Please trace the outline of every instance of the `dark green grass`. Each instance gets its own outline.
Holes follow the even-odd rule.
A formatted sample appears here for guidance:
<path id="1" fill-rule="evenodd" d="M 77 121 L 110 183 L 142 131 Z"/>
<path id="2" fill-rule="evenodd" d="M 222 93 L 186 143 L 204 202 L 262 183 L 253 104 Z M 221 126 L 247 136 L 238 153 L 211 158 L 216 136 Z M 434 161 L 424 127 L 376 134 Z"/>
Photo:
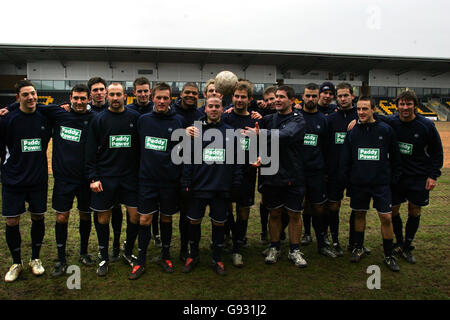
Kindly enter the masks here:
<path id="1" fill-rule="evenodd" d="M 50 177 L 49 200 L 49 210 L 46 216 L 46 233 L 41 255 L 46 271 L 42 277 L 37 278 L 31 274 L 27 263 L 31 254 L 30 241 L 30 218 L 28 213 L 21 218 L 22 252 L 25 269 L 18 281 L 8 284 L 0 280 L 0 299 L 99 299 L 103 300 L 116 299 L 192 299 L 196 300 L 249 299 L 279 300 L 324 299 L 450 299 L 450 265 L 449 261 L 450 219 L 449 215 L 450 195 L 450 169 L 444 169 L 438 185 L 431 195 L 431 205 L 423 209 L 420 227 L 415 240 L 417 264 L 411 265 L 402 260 L 398 260 L 401 269 L 400 273 L 390 272 L 382 263 L 383 253 L 379 219 L 373 208 L 368 212 L 365 244 L 372 249 L 372 254 L 366 257 L 358 264 L 350 264 L 347 250 L 344 257 L 332 260 L 316 254 L 316 242 L 302 249 L 308 262 L 307 269 L 296 269 L 287 258 L 288 244 L 283 242 L 281 259 L 276 265 L 265 265 L 261 252 L 265 247 L 259 244 L 260 223 L 258 206 L 252 208 L 248 231 L 250 248 L 243 249 L 245 266 L 239 270 L 231 265 L 230 254 L 224 253 L 224 260 L 228 274 L 224 277 L 217 276 L 210 268 L 210 255 L 209 244 L 211 225 L 209 219 L 204 219 L 202 226 L 201 263 L 191 274 L 182 274 L 179 257 L 178 214 L 175 218 L 172 252 L 176 269 L 173 274 L 165 274 L 160 267 L 149 261 L 160 253 L 152 241 L 148 250 L 149 260 L 146 273 L 136 282 L 127 279 L 130 268 L 121 262 L 111 264 L 109 274 L 104 278 L 97 277 L 94 267 L 81 266 L 81 290 L 68 290 L 66 284 L 67 276 L 56 279 L 49 277 L 57 254 L 54 236 L 55 213 L 51 208 L 52 179 Z M 78 264 L 79 250 L 78 217 L 74 212 L 69 224 L 69 237 L 67 246 L 68 264 Z M 12 262 L 4 237 L 4 227 L 0 229 L 0 272 L 2 280 Z M 371 265 L 378 265 L 381 269 L 381 290 L 368 290 L 366 284 L 369 275 L 365 271 Z M 347 244 L 349 210 L 348 199 L 344 200 L 341 212 L 340 237 L 344 250 Z M 89 252 L 96 257 L 97 238 L 93 227 L 91 234 Z M 406 224 L 406 206 L 402 206 L 401 213 Z M 121 240 L 125 239 L 126 221 L 124 221 Z"/>

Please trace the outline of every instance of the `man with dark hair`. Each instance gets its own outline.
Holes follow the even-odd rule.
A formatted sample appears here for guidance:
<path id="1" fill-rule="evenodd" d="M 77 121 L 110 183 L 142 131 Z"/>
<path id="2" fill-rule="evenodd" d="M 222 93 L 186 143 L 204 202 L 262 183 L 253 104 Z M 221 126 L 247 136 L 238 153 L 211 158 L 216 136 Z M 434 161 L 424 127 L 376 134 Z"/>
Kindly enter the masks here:
<path id="1" fill-rule="evenodd" d="M 55 265 L 51 276 L 56 277 L 64 275 L 67 269 L 66 256 L 66 244 L 68 233 L 68 222 L 74 198 L 77 198 L 79 214 L 80 250 L 80 262 L 89 266 L 94 264 L 88 252 L 88 245 L 91 228 L 90 191 L 89 185 L 86 181 L 84 156 L 89 124 L 94 115 L 88 107 L 89 91 L 87 85 L 79 84 L 73 87 L 70 95 L 71 109 L 67 112 L 58 106 L 52 105 L 40 108 L 41 112 L 48 116 L 53 122 L 53 149 L 52 164 L 53 174 L 55 179 L 52 198 L 53 208 L 57 213 L 55 228 L 55 233 L 58 255 L 58 261 Z"/>
<path id="2" fill-rule="evenodd" d="M 145 77 L 140 77 L 135 79 L 133 83 L 133 93 L 136 98 L 134 102 L 125 107 L 130 108 L 140 113 L 141 115 L 152 112 L 153 108 L 153 103 L 151 99 L 152 93 L 151 84 L 149 80 Z M 155 244 L 158 248 L 162 248 L 161 238 L 159 234 L 159 211 L 153 213 L 152 224 L 152 231 Z"/>
<path id="3" fill-rule="evenodd" d="M 299 249 L 299 244 L 301 235 L 302 221 L 300 215 L 303 208 L 303 200 L 305 193 L 305 182 L 304 161 L 302 152 L 305 130 L 305 122 L 303 116 L 298 111 L 294 111 L 292 106 L 295 100 L 295 92 L 290 86 L 279 86 L 276 92 L 276 100 L 275 104 L 277 113 L 266 116 L 262 119 L 262 128 L 267 130 L 269 143 L 275 128 L 279 132 L 279 171 L 273 175 L 259 175 L 261 182 L 259 187 L 264 198 L 264 203 L 270 212 L 269 219 L 269 228 L 271 243 L 265 259 L 266 264 L 273 264 L 277 262 L 280 255 L 280 237 L 282 225 L 281 218 L 283 208 L 285 208 L 289 216 L 288 230 L 290 243 L 290 251 L 287 257 L 298 267 L 306 267 L 307 263 Z M 247 129 L 252 132 L 258 133 L 258 125 L 255 129 Z"/>
<path id="4" fill-rule="evenodd" d="M 32 255 L 29 263 L 32 273 L 37 276 L 42 275 L 45 271 L 39 256 L 41 247 L 45 232 L 44 215 L 47 209 L 48 166 L 46 152 L 51 133 L 51 128 L 48 119 L 36 110 L 37 92 L 34 85 L 29 80 L 21 80 L 15 85 L 16 93 L 16 98 L 21 106 L 0 119 L 0 147 L 2 194 L 2 216 L 6 218 L 6 224 L 5 237 L 13 259 L 13 264 L 5 275 L 4 282 L 13 282 L 18 278 L 23 269 L 23 264 L 21 258 L 21 239 L 19 224 L 21 215 L 26 212 L 25 201 L 29 204 L 28 210 L 31 214 L 31 247 Z"/>
<path id="5" fill-rule="evenodd" d="M 171 153 L 176 143 L 170 139 L 173 131 L 182 127 L 182 119 L 170 107 L 171 96 L 170 91 L 170 86 L 164 83 L 160 83 L 155 88 L 152 96 L 154 104 L 153 112 L 143 115 L 138 119 L 137 128 L 139 139 L 140 156 L 139 177 L 139 191 L 138 212 L 140 216 L 140 223 L 138 241 L 139 254 L 137 262 L 133 267 L 129 277 L 132 280 L 139 278 L 145 271 L 146 253 L 150 237 L 149 226 L 155 212 L 161 211 L 161 226 L 162 248 L 159 262 L 165 271 L 170 273 L 174 271 L 173 263 L 169 253 L 172 235 L 172 216 L 179 211 L 178 205 L 179 193 L 179 184 L 182 166 L 174 164 L 171 159 Z"/>
<path id="6" fill-rule="evenodd" d="M 127 233 L 123 256 L 124 261 L 133 266 L 134 259 L 132 251 L 138 232 L 139 217 L 137 212 L 138 170 L 138 146 L 136 124 L 140 113 L 124 107 L 125 94 L 122 84 L 114 83 L 108 87 L 108 96 L 109 107 L 103 112 L 97 114 L 91 122 L 88 134 L 88 139 L 86 147 L 86 161 L 87 173 L 92 193 L 91 208 L 98 212 L 98 221 L 97 232 L 101 257 L 101 261 L 97 270 L 97 276 L 104 276 L 108 273 L 109 256 L 108 252 L 109 232 L 109 222 L 111 215 L 111 210 L 117 202 L 122 203 L 126 206 L 129 216 L 127 223 Z"/>
<path id="7" fill-rule="evenodd" d="M 226 130 L 233 128 L 221 121 L 223 110 L 220 98 L 212 97 L 207 100 L 205 110 L 206 116 L 201 118 L 202 126 L 199 137 L 195 137 L 192 142 L 191 162 L 183 165 L 181 184 L 185 195 L 189 202 L 188 217 L 190 221 L 189 226 L 190 253 L 183 268 L 184 273 L 191 272 L 199 261 L 199 244 L 201 236 L 201 223 L 205 213 L 206 205 L 210 208 L 210 217 L 212 221 L 212 237 L 213 241 L 212 266 L 215 272 L 220 275 L 225 275 L 225 268 L 221 256 L 224 238 L 225 228 L 224 224 L 227 219 L 228 204 L 231 196 L 240 186 L 242 182 L 242 167 L 235 162 L 229 163 L 228 159 L 231 155 L 227 154 L 231 144 L 236 156 L 236 139 L 228 140 Z M 195 146 L 197 140 L 201 145 L 201 163 L 195 163 Z M 215 139 L 211 143 L 210 140 L 211 134 Z"/>
<path id="8" fill-rule="evenodd" d="M 339 177 L 343 184 L 351 189 L 350 206 L 355 213 L 354 224 L 354 247 L 350 261 L 358 263 L 365 253 L 363 247 L 366 212 L 369 208 L 370 200 L 373 199 L 373 205 L 377 210 L 381 223 L 381 231 L 383 240 L 384 262 L 390 270 L 397 272 L 400 270 L 393 256 L 393 238 L 391 190 L 390 185 L 396 182 L 401 174 L 400 157 L 396 136 L 394 130 L 383 122 L 376 121 L 373 116 L 376 110 L 373 100 L 368 97 L 361 97 L 357 103 L 357 111 L 359 120 L 356 126 L 347 134 L 340 154 L 341 158 L 339 172 Z"/>
<path id="9" fill-rule="evenodd" d="M 337 111 L 338 109 L 337 105 L 331 103 L 333 100 L 335 96 L 335 88 L 334 84 L 328 81 L 327 81 L 323 83 L 322 83 L 320 87 L 319 91 L 318 110 L 327 116 L 328 115 L 332 113 Z"/>
<path id="10" fill-rule="evenodd" d="M 336 85 L 337 99 L 339 106 L 338 111 L 327 115 L 328 127 L 328 153 L 334 157 L 326 157 L 327 164 L 328 186 L 327 184 L 328 198 L 327 206 L 328 221 L 333 241 L 332 246 L 337 256 L 343 256 L 343 252 L 339 242 L 339 212 L 345 189 L 346 186 L 341 185 L 338 178 L 339 161 L 342 148 L 347 132 L 347 128 L 350 122 L 358 117 L 357 112 L 352 103 L 354 98 L 352 85 L 344 82 Z M 353 244 L 352 234 L 350 232 L 349 247 Z M 355 214 L 351 214 L 350 225 L 353 225 L 352 220 Z"/>
<path id="11" fill-rule="evenodd" d="M 318 252 L 325 256 L 335 258 L 336 254 L 326 245 L 325 240 L 326 231 L 324 222 L 325 206 L 327 200 L 326 179 L 325 175 L 326 171 L 325 161 L 326 157 L 328 128 L 326 117 L 322 112 L 318 111 L 319 87 L 317 84 L 311 83 L 305 86 L 303 97 L 304 107 L 300 110 L 305 120 L 306 128 L 303 145 L 303 153 L 305 161 L 305 177 L 306 182 L 305 209 L 303 213 L 303 220 L 305 232 L 301 242 L 302 245 L 311 243 L 311 233 L 310 229 L 311 221 L 311 217 L 316 236 L 318 247 Z"/>
<path id="12" fill-rule="evenodd" d="M 233 198 L 232 202 L 236 202 L 236 222 L 231 225 L 233 245 L 232 252 L 232 262 L 235 267 L 242 267 L 244 264 L 240 249 L 247 242 L 246 235 L 250 210 L 254 203 L 254 193 L 256 182 L 256 177 L 257 169 L 249 163 L 250 139 L 245 136 L 241 136 L 239 142 L 240 149 L 245 151 L 245 164 L 243 167 L 243 182 L 238 198 Z M 222 118 L 223 122 L 229 125 L 235 129 L 244 129 L 248 127 L 254 128 L 257 120 L 253 119 L 248 111 L 249 101 L 251 97 L 252 89 L 247 82 L 238 82 L 232 94 L 233 107 L 233 111 L 227 114 L 223 114 Z M 231 202 L 228 220 L 233 219 L 233 207 Z"/>
<path id="13" fill-rule="evenodd" d="M 150 81 L 145 77 L 140 77 L 135 79 L 133 83 L 133 94 L 135 97 L 135 101 L 132 103 L 127 105 L 126 107 L 133 109 L 141 114 L 145 114 L 151 112 L 153 108 L 153 103 L 151 100 L 151 96 L 152 90 Z"/>
<path id="14" fill-rule="evenodd" d="M 93 77 L 89 79 L 87 84 L 90 91 L 90 97 L 91 99 L 90 104 L 93 112 L 96 113 L 102 112 L 108 108 L 107 93 L 107 84 L 106 80 L 100 77 Z M 120 260 L 120 239 L 122 227 L 123 216 L 122 209 L 120 204 L 116 204 L 112 209 L 111 223 L 113 230 L 113 248 L 111 257 L 110 262 L 114 262 Z M 98 216 L 97 212 L 94 212 L 94 222 L 96 229 L 98 225 Z"/>
<path id="15" fill-rule="evenodd" d="M 193 137 L 195 128 L 194 126 L 194 121 L 198 120 L 206 115 L 201 110 L 197 108 L 197 105 L 199 93 L 199 88 L 195 82 L 187 82 L 183 87 L 180 96 L 172 106 L 175 112 L 182 117 L 183 126 Z M 179 227 L 180 237 L 180 259 L 183 263 L 188 256 L 189 233 L 189 221 L 187 218 L 187 203 L 185 203 L 184 199 L 181 198 Z"/>
<path id="16" fill-rule="evenodd" d="M 393 186 L 392 205 L 393 203 L 392 218 L 395 236 L 397 241 L 395 253 L 403 258 L 408 262 L 413 264 L 417 261 L 411 252 L 414 248 L 412 243 L 419 226 L 422 207 L 429 205 L 429 193 L 435 188 L 437 179 L 441 174 L 441 170 L 443 163 L 443 149 L 440 136 L 433 122 L 417 113 L 418 100 L 414 91 L 408 90 L 400 93 L 396 100 L 398 114 L 386 117 L 387 123 L 392 126 L 397 136 L 401 155 L 402 175 L 399 182 Z M 403 228 L 400 213 L 400 205 L 408 200 L 408 217 L 405 229 L 405 239 L 403 235 Z"/>

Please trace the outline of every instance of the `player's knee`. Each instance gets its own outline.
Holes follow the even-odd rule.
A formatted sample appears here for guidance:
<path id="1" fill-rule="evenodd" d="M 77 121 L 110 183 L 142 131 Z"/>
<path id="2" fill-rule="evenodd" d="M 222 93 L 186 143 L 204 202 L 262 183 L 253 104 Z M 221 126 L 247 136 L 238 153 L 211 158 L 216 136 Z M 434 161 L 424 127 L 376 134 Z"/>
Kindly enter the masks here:
<path id="1" fill-rule="evenodd" d="M 409 203 L 408 206 L 408 215 L 413 217 L 417 217 L 420 216 L 421 212 L 421 207 L 413 204 L 411 203 Z"/>
<path id="2" fill-rule="evenodd" d="M 57 222 L 57 223 L 61 223 L 63 224 L 68 223 L 69 217 L 69 213 L 58 213 L 56 218 Z"/>
<path id="3" fill-rule="evenodd" d="M 31 214 L 31 219 L 35 221 L 45 220 L 44 219 L 44 215 L 41 215 Z"/>
<path id="4" fill-rule="evenodd" d="M 10 218 L 6 218 L 6 225 L 9 227 L 14 227 L 18 225 L 19 225 L 19 221 L 20 221 L 19 217 L 8 217 Z"/>
<path id="5" fill-rule="evenodd" d="M 226 224 L 223 222 L 219 222 L 221 223 L 214 221 L 213 220 L 213 225 L 218 227 L 222 227 Z"/>
<path id="6" fill-rule="evenodd" d="M 388 226 L 392 224 L 392 215 L 390 214 L 380 214 L 380 220 L 382 225 L 384 226 Z"/>
<path id="7" fill-rule="evenodd" d="M 166 223 L 171 223 L 172 221 L 172 216 L 168 216 L 163 214 L 160 215 L 161 222 Z"/>
<path id="8" fill-rule="evenodd" d="M 190 222 L 190 224 L 196 225 L 201 223 L 202 221 L 202 219 L 191 219 Z"/>
<path id="9" fill-rule="evenodd" d="M 91 219 L 91 213 L 81 212 L 79 212 L 80 221 L 81 220 L 86 221 L 90 221 Z"/>
<path id="10" fill-rule="evenodd" d="M 140 215 L 139 220 L 140 225 L 145 226 L 150 226 L 152 222 L 152 216 L 154 216 L 150 214 L 148 215 Z"/>

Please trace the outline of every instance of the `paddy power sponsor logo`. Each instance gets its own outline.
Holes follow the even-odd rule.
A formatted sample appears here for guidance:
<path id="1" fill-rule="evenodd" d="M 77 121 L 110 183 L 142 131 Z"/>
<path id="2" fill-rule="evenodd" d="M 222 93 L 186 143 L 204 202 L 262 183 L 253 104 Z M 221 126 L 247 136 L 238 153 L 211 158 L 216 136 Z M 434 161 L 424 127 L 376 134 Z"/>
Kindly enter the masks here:
<path id="1" fill-rule="evenodd" d="M 206 148 L 206 149 L 203 150 L 203 161 L 208 162 L 224 162 L 225 160 L 225 149 Z"/>
<path id="2" fill-rule="evenodd" d="M 307 146 L 317 146 L 318 136 L 319 135 L 311 134 L 305 134 L 304 139 L 304 145 Z"/>
<path id="3" fill-rule="evenodd" d="M 412 155 L 413 149 L 413 145 L 411 144 L 406 143 L 402 142 L 398 142 L 399 148 L 401 154 L 410 155 Z"/>
<path id="4" fill-rule="evenodd" d="M 60 135 L 62 139 L 75 142 L 79 142 L 81 136 L 82 130 L 72 128 L 68 127 L 61 126 L 60 129 Z"/>
<path id="5" fill-rule="evenodd" d="M 41 139 L 39 138 L 35 138 L 31 139 L 22 139 L 21 142 L 22 152 L 37 152 L 42 150 Z"/>
<path id="6" fill-rule="evenodd" d="M 358 160 L 370 160 L 375 161 L 379 160 L 380 152 L 381 151 L 377 148 L 358 148 Z"/>
<path id="7" fill-rule="evenodd" d="M 147 136 L 145 138 L 145 149 L 149 149 L 159 151 L 166 151 L 167 149 L 167 139 L 160 138 Z"/>
<path id="8" fill-rule="evenodd" d="M 336 132 L 335 135 L 335 144 L 343 144 L 346 136 L 346 132 Z"/>
<path id="9" fill-rule="evenodd" d="M 110 136 L 109 142 L 110 148 L 127 148 L 131 147 L 131 135 L 112 135 L 114 136 Z"/>

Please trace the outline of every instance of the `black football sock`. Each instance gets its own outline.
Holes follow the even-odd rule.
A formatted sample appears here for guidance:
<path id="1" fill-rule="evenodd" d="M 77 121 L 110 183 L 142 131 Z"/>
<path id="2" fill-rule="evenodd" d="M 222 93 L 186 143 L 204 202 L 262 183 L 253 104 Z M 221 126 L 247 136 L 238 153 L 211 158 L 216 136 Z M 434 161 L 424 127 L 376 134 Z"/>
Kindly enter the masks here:
<path id="1" fill-rule="evenodd" d="M 44 237 L 45 233 L 45 226 L 44 219 L 39 219 L 41 220 L 32 220 L 31 232 L 32 248 L 32 254 L 31 258 L 32 260 L 37 259 L 39 259 L 40 251 Z"/>
<path id="2" fill-rule="evenodd" d="M 163 260 L 169 260 L 170 258 L 170 247 L 172 236 L 172 222 L 165 222 L 161 221 L 160 225 L 161 231 L 162 251 L 161 251 Z"/>
<path id="3" fill-rule="evenodd" d="M 392 216 L 392 219 L 393 229 L 397 243 L 397 244 L 402 245 L 403 245 L 404 240 L 403 237 L 403 223 L 400 214 L 396 215 L 398 216 Z"/>
<path id="4" fill-rule="evenodd" d="M 138 243 L 138 259 L 137 264 L 142 266 L 146 264 L 146 256 L 148 247 L 151 237 L 151 235 L 150 226 L 145 226 L 141 225 L 139 226 Z"/>
<path id="5" fill-rule="evenodd" d="M 290 252 L 292 252 L 297 249 L 299 249 L 299 244 L 296 244 L 290 243 L 289 248 L 290 246 Z"/>
<path id="6" fill-rule="evenodd" d="M 160 222 L 161 223 L 162 223 L 159 218 L 160 214 L 159 215 L 159 211 L 157 211 L 153 213 L 152 228 L 152 233 L 153 237 L 154 237 L 160 234 L 159 229 Z"/>
<path id="7" fill-rule="evenodd" d="M 113 249 L 117 250 L 119 248 L 120 250 L 120 239 L 122 228 L 123 218 L 123 214 L 121 204 L 114 206 L 111 211 L 112 211 L 111 218 L 111 224 L 113 231 Z M 128 218 L 127 221 L 128 223 Z"/>
<path id="8" fill-rule="evenodd" d="M 88 253 L 88 247 L 90 234 L 92 226 L 91 218 L 89 216 L 89 219 L 87 220 L 80 219 L 79 224 L 80 244 L 80 255 L 84 255 Z"/>
<path id="9" fill-rule="evenodd" d="M 21 236 L 19 228 L 19 225 L 14 226 L 10 226 L 6 225 L 5 233 L 6 239 L 7 244 L 11 253 L 13 260 L 13 264 L 21 264 Z"/>
<path id="10" fill-rule="evenodd" d="M 68 231 L 68 223 L 60 223 L 56 222 L 55 225 L 55 236 L 56 240 L 58 257 L 58 261 L 63 262 L 61 263 L 66 263 L 66 246 Z"/>
<path id="11" fill-rule="evenodd" d="M 232 253 L 238 253 L 240 248 L 242 244 L 243 234 L 244 233 L 243 230 L 244 227 L 243 222 L 241 219 L 237 219 L 237 220 L 234 224 L 232 232 L 233 239 L 232 237 L 233 242 L 233 246 Z"/>
<path id="12" fill-rule="evenodd" d="M 280 250 L 281 244 L 281 242 L 279 241 L 275 241 L 277 242 L 271 242 L 270 247 L 274 247 L 278 250 Z"/>
<path id="13" fill-rule="evenodd" d="M 269 212 L 265 206 L 261 203 L 260 204 L 260 216 L 261 228 L 261 232 L 262 234 L 267 236 L 268 232 L 267 225 L 268 227 L 268 222 Z"/>
<path id="14" fill-rule="evenodd" d="M 349 235 L 348 244 L 349 246 L 353 246 L 354 244 L 354 235 L 355 231 L 354 230 L 355 216 L 355 212 L 356 211 L 352 210 L 350 215 L 349 222 Z"/>
<path id="15" fill-rule="evenodd" d="M 359 232 L 355 231 L 354 236 L 355 241 L 354 246 L 356 248 L 361 249 L 363 248 L 364 238 L 364 232 Z"/>
<path id="16" fill-rule="evenodd" d="M 307 213 L 303 213 L 302 216 L 304 232 L 304 235 L 308 235 L 311 236 L 311 215 Z"/>
<path id="17" fill-rule="evenodd" d="M 325 232 L 323 228 L 323 215 L 315 214 L 317 215 L 312 216 L 312 224 L 316 237 L 317 241 L 318 249 L 322 248 L 326 246 L 324 239 L 324 232 Z"/>
<path id="18" fill-rule="evenodd" d="M 94 211 L 93 213 L 93 217 L 94 227 L 97 233 L 98 224 L 99 226 L 98 217 L 98 212 Z"/>
<path id="19" fill-rule="evenodd" d="M 138 235 L 139 229 L 139 223 L 135 224 L 130 221 L 127 225 L 126 234 L 126 242 L 124 252 L 125 255 L 131 255 L 133 250 L 136 239 Z"/>
<path id="20" fill-rule="evenodd" d="M 409 248 L 414 239 L 416 233 L 418 229 L 420 221 L 420 215 L 416 217 L 412 216 L 408 216 L 407 223 L 406 221 L 405 234 L 404 247 L 405 249 Z"/>
<path id="21" fill-rule="evenodd" d="M 199 244 L 201 236 L 201 224 L 195 224 L 189 223 L 189 229 L 188 233 L 189 233 L 190 253 L 190 258 L 194 258 L 199 256 Z"/>
<path id="22" fill-rule="evenodd" d="M 230 234 L 234 228 L 235 222 L 236 224 L 233 212 L 231 211 L 232 212 L 228 212 L 227 221 L 225 223 L 225 231 L 224 231 L 226 235 L 230 235 Z"/>
<path id="23" fill-rule="evenodd" d="M 383 239 L 383 248 L 385 257 L 388 257 L 392 256 L 393 250 L 393 239 Z"/>
<path id="24" fill-rule="evenodd" d="M 101 259 L 104 260 L 109 261 L 109 255 L 108 251 L 109 245 L 109 237 L 110 231 L 109 222 L 108 224 L 104 224 L 98 223 L 97 228 L 97 233 L 99 249 L 101 255 Z"/>
<path id="25" fill-rule="evenodd" d="M 180 250 L 182 251 L 186 251 L 188 250 L 189 238 L 188 234 L 189 226 L 189 220 L 186 216 L 186 212 L 184 209 L 180 209 L 179 225 L 180 241 Z"/>
<path id="26" fill-rule="evenodd" d="M 244 220 L 240 220 L 242 221 L 243 229 L 242 239 L 243 241 L 246 237 L 248 226 L 248 219 Z"/>
<path id="27" fill-rule="evenodd" d="M 215 262 L 217 262 L 221 261 L 221 256 L 223 245 L 224 240 L 225 228 L 224 226 L 218 226 L 213 224 L 212 229 L 213 250 L 212 257 Z"/>
<path id="28" fill-rule="evenodd" d="M 333 243 L 339 243 L 339 210 L 337 211 L 331 211 L 330 209 L 329 213 L 330 217 L 330 231 L 332 238 Z"/>

